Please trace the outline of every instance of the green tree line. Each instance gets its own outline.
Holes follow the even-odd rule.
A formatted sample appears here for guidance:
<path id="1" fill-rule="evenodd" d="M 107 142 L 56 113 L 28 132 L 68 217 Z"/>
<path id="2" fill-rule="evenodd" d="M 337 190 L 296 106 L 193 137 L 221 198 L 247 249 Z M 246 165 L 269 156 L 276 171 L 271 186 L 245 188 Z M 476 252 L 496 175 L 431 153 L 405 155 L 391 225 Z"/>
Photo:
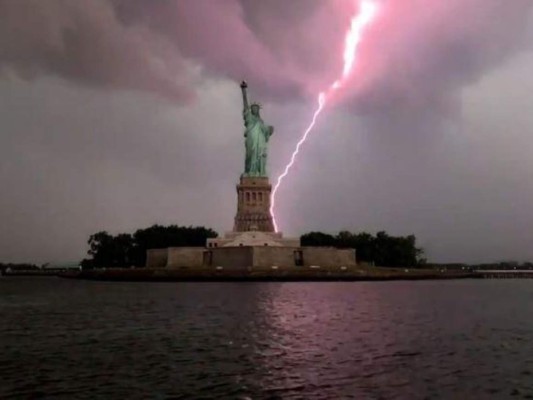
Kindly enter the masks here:
<path id="1" fill-rule="evenodd" d="M 40 269 L 38 265 L 29 263 L 0 263 L 0 272 L 3 272 L 9 269 L 14 271 L 19 270 L 38 270 Z"/>
<path id="2" fill-rule="evenodd" d="M 321 232 L 311 232 L 301 236 L 301 242 L 302 246 L 329 246 L 339 248 L 355 248 L 357 252 L 357 258 L 358 262 L 365 262 L 384 267 L 401 267 L 406 266 L 413 267 L 423 265 L 427 262 L 423 257 L 423 249 L 416 247 L 416 237 L 413 235 L 403 236 L 392 236 L 383 231 L 379 232 L 375 235 L 366 232 L 358 233 L 354 233 L 346 231 L 342 231 L 337 234 L 333 235 Z"/>
<path id="3" fill-rule="evenodd" d="M 146 250 L 183 246 L 192 247 L 204 247 L 208 238 L 214 238 L 219 235 L 213 230 L 203 227 L 184 227 L 175 225 L 167 226 L 154 225 L 148 228 L 136 230 L 133 234 L 123 233 L 112 235 L 105 231 L 98 232 L 90 236 L 88 240 L 89 249 L 88 254 L 91 258 L 84 259 L 81 264 L 84 269 L 122 267 L 141 267 L 146 265 Z"/>
<path id="4" fill-rule="evenodd" d="M 126 233 L 112 235 L 105 231 L 98 232 L 90 236 L 88 243 L 89 247 L 88 258 L 82 261 L 83 268 L 143 267 L 146 262 L 146 250 L 153 249 L 184 246 L 199 247 L 205 246 L 207 239 L 218 237 L 217 233 L 213 229 L 202 227 L 184 227 L 175 225 L 167 226 L 154 225 L 148 228 L 138 230 L 132 234 Z M 358 261 L 371 263 L 375 265 L 388 267 L 407 266 L 411 267 L 424 264 L 423 249 L 416 247 L 416 239 L 414 235 L 403 237 L 390 236 L 385 232 L 379 232 L 375 235 L 364 232 L 355 234 L 347 231 L 342 231 L 335 235 L 319 232 L 310 232 L 301 236 L 302 246 L 321 246 L 341 248 L 356 248 Z"/>

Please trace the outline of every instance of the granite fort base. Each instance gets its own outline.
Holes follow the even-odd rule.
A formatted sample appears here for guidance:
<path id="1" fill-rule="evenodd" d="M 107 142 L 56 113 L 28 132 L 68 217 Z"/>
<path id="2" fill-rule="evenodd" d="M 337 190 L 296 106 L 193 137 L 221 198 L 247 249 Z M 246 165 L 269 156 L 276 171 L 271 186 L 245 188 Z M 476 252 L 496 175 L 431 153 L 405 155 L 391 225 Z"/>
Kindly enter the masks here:
<path id="1" fill-rule="evenodd" d="M 312 247 L 291 247 L 281 246 L 277 247 L 261 246 L 232 246 L 230 247 L 206 248 L 174 248 L 149 250 L 147 256 L 147 268 L 209 268 L 222 267 L 228 270 L 239 270 L 253 268 L 270 268 L 274 266 L 280 268 L 289 268 L 296 267 L 307 268 L 311 267 L 330 268 L 337 268 L 341 266 L 356 267 L 355 249 L 343 249 Z"/>

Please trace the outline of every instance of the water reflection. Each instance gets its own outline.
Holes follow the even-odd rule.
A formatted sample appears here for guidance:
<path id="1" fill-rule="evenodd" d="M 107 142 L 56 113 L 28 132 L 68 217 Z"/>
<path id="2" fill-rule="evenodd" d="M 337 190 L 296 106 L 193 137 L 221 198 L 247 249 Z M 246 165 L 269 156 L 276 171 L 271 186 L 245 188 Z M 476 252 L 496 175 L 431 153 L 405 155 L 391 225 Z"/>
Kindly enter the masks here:
<path id="1" fill-rule="evenodd" d="M 320 285 L 320 300 L 316 296 L 316 285 L 296 285 L 290 284 L 275 286 L 276 290 L 263 297 L 259 305 L 260 311 L 267 316 L 268 323 L 260 331 L 265 345 L 259 348 L 257 361 L 263 364 L 267 373 L 261 375 L 261 389 L 268 393 L 276 393 L 284 397 L 301 395 L 302 390 L 308 396 L 345 396 L 352 395 L 359 399 L 363 396 L 381 397 L 390 391 L 390 387 L 406 386 L 410 383 L 409 371 L 405 369 L 408 359 L 418 354 L 398 336 L 395 304 L 389 304 L 387 297 L 383 297 L 383 288 L 372 284 L 357 285 L 341 283 Z"/>
<path id="2" fill-rule="evenodd" d="M 281 398 L 285 399 L 366 398 L 505 398 L 526 398 L 530 395 L 533 367 L 532 322 L 528 308 L 531 295 L 530 283 L 522 281 L 406 282 L 376 283 L 240 283 L 129 284 L 10 278 L 0 281 L 0 397 L 26 398 L 39 396 L 76 398 Z"/>

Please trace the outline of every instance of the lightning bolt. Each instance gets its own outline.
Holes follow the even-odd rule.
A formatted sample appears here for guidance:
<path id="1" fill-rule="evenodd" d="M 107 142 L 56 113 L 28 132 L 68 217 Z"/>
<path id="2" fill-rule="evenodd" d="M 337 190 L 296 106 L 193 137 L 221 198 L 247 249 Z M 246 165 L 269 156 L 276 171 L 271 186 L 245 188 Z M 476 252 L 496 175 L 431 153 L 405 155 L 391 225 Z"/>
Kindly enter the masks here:
<path id="1" fill-rule="evenodd" d="M 271 195 L 271 201 L 270 212 L 272 216 L 275 231 L 278 232 L 278 227 L 275 215 L 275 205 L 276 195 L 283 181 L 296 161 L 300 148 L 304 143 L 313 129 L 319 116 L 326 105 L 333 92 L 343 87 L 343 86 L 353 70 L 356 61 L 357 51 L 362 39 L 363 33 L 366 27 L 373 22 L 377 14 L 378 6 L 374 0 L 361 0 L 360 3 L 359 13 L 353 16 L 351 20 L 350 27 L 346 35 L 343 57 L 344 64 L 341 77 L 333 82 L 326 91 L 320 92 L 318 96 L 318 105 L 314 113 L 309 125 L 298 142 L 289 162 L 286 166 L 283 172 L 278 178 Z"/>

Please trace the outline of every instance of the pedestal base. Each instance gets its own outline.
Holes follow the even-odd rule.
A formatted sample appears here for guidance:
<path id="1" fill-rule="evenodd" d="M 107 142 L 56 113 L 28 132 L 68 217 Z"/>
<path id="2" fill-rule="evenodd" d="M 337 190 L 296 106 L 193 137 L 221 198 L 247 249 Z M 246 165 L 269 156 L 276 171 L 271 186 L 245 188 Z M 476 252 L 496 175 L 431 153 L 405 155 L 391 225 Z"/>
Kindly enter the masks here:
<path id="1" fill-rule="evenodd" d="M 263 232 L 275 232 L 273 221 L 270 212 L 271 185 L 267 177 L 247 177 L 243 176 L 237 186 L 238 202 L 233 231 L 238 232 L 258 231 Z"/>

